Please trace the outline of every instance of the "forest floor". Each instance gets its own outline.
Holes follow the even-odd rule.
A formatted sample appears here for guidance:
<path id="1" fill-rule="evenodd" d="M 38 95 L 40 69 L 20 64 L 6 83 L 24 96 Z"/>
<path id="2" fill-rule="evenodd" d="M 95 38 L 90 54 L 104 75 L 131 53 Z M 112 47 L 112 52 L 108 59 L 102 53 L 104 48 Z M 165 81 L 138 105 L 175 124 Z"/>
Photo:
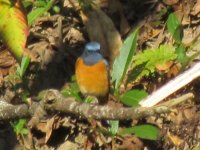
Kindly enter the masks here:
<path id="1" fill-rule="evenodd" d="M 62 1 L 55 1 L 55 5 L 61 10 L 57 13 L 49 11 L 51 15 L 45 14 L 37 19 L 30 28 L 30 33 L 27 44 L 27 48 L 31 50 L 36 60 L 40 62 L 40 67 L 33 65 L 28 70 L 27 75 L 27 79 L 17 91 L 10 82 L 9 76 L 15 72 L 17 64 L 13 57 L 6 51 L 4 46 L 1 46 L 0 61 L 1 72 L 0 81 L 0 91 L 3 98 L 14 104 L 20 104 L 19 90 L 28 91 L 28 97 L 34 98 L 42 91 L 48 89 L 54 89 L 61 90 L 69 86 L 73 82 L 72 77 L 74 74 L 76 59 L 80 56 L 84 49 L 84 45 L 91 40 L 96 40 L 101 42 L 103 48 L 102 53 L 109 61 L 112 64 L 116 55 L 115 49 L 119 49 L 122 43 L 127 36 L 139 26 L 139 31 L 136 52 L 137 53 L 149 48 L 155 48 L 162 44 L 173 44 L 173 40 L 166 28 L 167 19 L 170 13 L 174 12 L 181 21 L 183 32 L 183 37 L 182 41 L 185 45 L 189 45 L 193 41 L 200 38 L 200 0 L 165 0 L 161 1 L 155 0 L 142 1 L 136 0 L 99 0 L 94 3 L 100 8 L 96 15 L 92 14 L 89 19 L 81 12 L 77 1 L 64 0 Z M 194 98 L 178 105 L 172 108 L 170 113 L 166 113 L 147 117 L 136 120 L 119 120 L 119 128 L 128 127 L 141 124 L 151 124 L 159 128 L 159 138 L 155 140 L 142 139 L 133 134 L 129 134 L 125 136 L 115 135 L 108 135 L 105 131 L 109 126 L 108 121 L 82 118 L 72 115 L 68 115 L 60 113 L 52 113 L 47 114 L 33 127 L 28 129 L 28 134 L 16 134 L 9 122 L 0 121 L 0 150 L 18 150 L 22 149 L 41 150 L 78 150 L 84 149 L 88 150 L 93 149 L 118 150 L 138 150 L 142 149 L 149 150 L 187 150 L 191 149 L 196 150 L 200 150 L 200 83 L 199 78 L 195 80 L 177 92 L 171 95 L 171 98 L 190 92 L 194 94 Z M 173 62 L 157 68 L 153 76 L 144 78 L 135 84 L 130 81 L 129 88 L 145 88 L 150 93 L 154 91 L 187 69 L 200 59 L 197 55 L 193 60 L 188 63 L 184 70 L 180 70 L 180 64 Z M 108 105 L 119 107 L 125 106 L 118 102 L 116 103 L 111 92 Z M 193 51 L 188 51 L 187 55 L 200 51 L 200 41 L 193 47 Z M 106 27 L 100 23 L 106 22 Z M 30 120 L 31 119 L 27 119 L 27 124 Z M 104 49 L 108 48 L 109 52 Z"/>

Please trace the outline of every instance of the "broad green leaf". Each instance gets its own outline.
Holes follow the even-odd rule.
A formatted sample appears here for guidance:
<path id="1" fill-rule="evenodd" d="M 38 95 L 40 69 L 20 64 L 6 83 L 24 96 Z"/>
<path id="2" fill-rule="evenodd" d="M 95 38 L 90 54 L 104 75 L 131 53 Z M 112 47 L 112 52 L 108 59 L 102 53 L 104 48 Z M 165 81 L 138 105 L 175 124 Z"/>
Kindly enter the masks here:
<path id="1" fill-rule="evenodd" d="M 169 32 L 170 32 L 177 43 L 181 43 L 182 39 L 182 29 L 181 24 L 177 17 L 174 13 L 171 13 L 168 18 L 167 23 L 167 27 Z"/>
<path id="2" fill-rule="evenodd" d="M 7 46 L 10 51 L 18 61 L 21 61 L 22 58 L 25 50 L 25 48 L 28 32 L 28 28 L 27 23 L 26 16 L 22 10 L 22 8 L 21 4 L 19 0 L 15 1 L 11 0 L 0 0 L 0 36 L 2 39 L 5 45 L 7 45 Z"/>
<path id="3" fill-rule="evenodd" d="M 39 7 L 32 10 L 28 15 L 28 24 L 31 25 L 37 18 L 41 16 L 52 7 L 53 3 L 53 0 L 49 0 L 46 4 L 46 5 L 43 6 L 42 4 L 42 7 Z"/>
<path id="4" fill-rule="evenodd" d="M 177 56 L 175 52 L 175 48 L 169 45 L 161 45 L 159 48 L 151 49 L 144 50 L 143 52 L 138 54 L 133 57 L 133 64 L 132 68 L 133 68 L 132 72 L 130 73 L 129 80 L 137 80 L 145 76 L 149 76 L 151 74 L 155 72 L 156 66 L 158 64 L 163 64 L 171 60 L 175 60 Z M 136 72 L 138 73 L 135 73 Z"/>
<path id="5" fill-rule="evenodd" d="M 109 129 L 109 133 L 110 131 L 111 135 L 114 135 L 112 136 L 116 135 L 117 131 L 118 133 L 119 125 L 119 121 L 117 120 L 110 120 L 109 123 L 111 127 Z"/>
<path id="6" fill-rule="evenodd" d="M 120 54 L 116 59 L 114 62 L 113 66 L 112 75 L 111 74 L 113 83 L 115 80 L 115 93 L 118 93 L 119 89 L 118 89 L 123 79 L 125 74 L 126 74 L 128 67 L 129 66 L 135 51 L 137 38 L 138 33 L 138 29 L 136 29 L 124 42 L 122 48 L 120 50 Z"/>
<path id="7" fill-rule="evenodd" d="M 139 106 L 139 102 L 143 99 L 148 96 L 148 94 L 146 91 L 142 90 L 139 90 L 136 89 L 128 91 L 121 96 L 120 99 L 123 103 L 129 106 L 133 106 L 134 107 Z"/>
<path id="8" fill-rule="evenodd" d="M 123 135 L 130 134 L 134 134 L 138 137 L 144 139 L 152 140 L 156 140 L 160 137 L 159 136 L 160 133 L 158 128 L 154 126 L 150 125 L 139 125 L 129 128 L 125 128 L 118 134 Z"/>

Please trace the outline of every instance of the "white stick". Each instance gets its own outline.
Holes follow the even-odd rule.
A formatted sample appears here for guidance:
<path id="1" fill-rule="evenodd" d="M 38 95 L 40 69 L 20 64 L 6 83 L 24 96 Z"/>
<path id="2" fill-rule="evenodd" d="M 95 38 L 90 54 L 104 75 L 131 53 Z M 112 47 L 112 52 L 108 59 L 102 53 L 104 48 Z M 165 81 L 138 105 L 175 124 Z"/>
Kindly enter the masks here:
<path id="1" fill-rule="evenodd" d="M 199 62 L 192 67 L 169 82 L 156 91 L 154 92 L 145 99 L 140 102 L 139 104 L 143 107 L 149 107 L 153 106 L 169 96 L 170 95 L 186 85 L 195 79 L 200 76 L 200 62 Z"/>

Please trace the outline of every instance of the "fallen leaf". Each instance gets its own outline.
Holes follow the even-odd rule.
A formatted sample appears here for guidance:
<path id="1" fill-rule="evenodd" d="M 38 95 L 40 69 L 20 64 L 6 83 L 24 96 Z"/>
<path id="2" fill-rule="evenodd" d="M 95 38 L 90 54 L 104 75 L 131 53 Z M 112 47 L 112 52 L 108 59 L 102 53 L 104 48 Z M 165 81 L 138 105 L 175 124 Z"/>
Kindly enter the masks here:
<path id="1" fill-rule="evenodd" d="M 191 14 L 195 16 L 199 14 L 200 12 L 200 0 L 197 0 L 197 1 L 193 8 L 192 7 L 192 11 Z"/>
<path id="2" fill-rule="evenodd" d="M 118 149 L 134 150 L 139 150 L 143 149 L 143 144 L 137 137 L 130 135 L 131 136 L 126 136 L 123 140 L 121 145 L 114 143 L 116 145 L 112 145 Z"/>
<path id="3" fill-rule="evenodd" d="M 179 146 L 185 141 L 179 137 L 175 135 L 174 135 L 168 131 L 167 134 L 168 137 L 175 146 Z"/>
<path id="4" fill-rule="evenodd" d="M 51 136 L 53 131 L 54 130 L 59 128 L 61 124 L 60 122 L 60 118 L 57 116 L 55 116 L 51 118 L 44 122 L 40 122 L 36 125 L 35 129 L 40 131 L 44 133 L 45 135 L 45 137 L 40 140 L 40 142 L 43 141 L 45 143 L 47 143 Z"/>
<path id="5" fill-rule="evenodd" d="M 181 64 L 176 64 L 172 65 L 167 73 L 167 77 L 170 78 L 170 77 L 174 77 L 180 72 L 181 68 Z"/>
<path id="6" fill-rule="evenodd" d="M 6 68 L 10 67 L 16 63 L 16 61 L 15 60 L 9 52 L 10 51 L 5 50 L 1 50 L 3 51 L 0 51 L 0 68 Z"/>
<path id="7" fill-rule="evenodd" d="M 163 72 L 168 71 L 171 66 L 172 66 L 173 62 L 174 61 L 168 61 L 162 64 L 156 64 L 156 68 L 158 71 L 162 71 Z"/>
<path id="8" fill-rule="evenodd" d="M 80 148 L 77 143 L 72 142 L 68 140 L 64 142 L 56 149 L 59 150 L 78 150 Z"/>
<path id="9" fill-rule="evenodd" d="M 74 28 L 70 28 L 66 36 L 67 41 L 69 41 L 69 44 L 73 44 L 79 42 L 84 41 L 84 38 L 82 33 L 77 29 L 73 27 Z"/>

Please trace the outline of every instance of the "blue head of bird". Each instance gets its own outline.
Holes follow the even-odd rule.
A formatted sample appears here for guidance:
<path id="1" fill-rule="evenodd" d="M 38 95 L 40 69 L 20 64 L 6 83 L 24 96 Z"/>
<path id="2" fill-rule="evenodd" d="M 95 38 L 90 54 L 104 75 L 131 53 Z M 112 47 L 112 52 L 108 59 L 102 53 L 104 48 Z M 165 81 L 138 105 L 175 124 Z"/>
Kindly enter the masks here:
<path id="1" fill-rule="evenodd" d="M 93 65 L 97 63 L 98 62 L 103 59 L 103 57 L 100 52 L 100 44 L 97 42 L 90 42 L 86 44 L 84 51 L 82 55 L 83 60 L 86 65 Z"/>

